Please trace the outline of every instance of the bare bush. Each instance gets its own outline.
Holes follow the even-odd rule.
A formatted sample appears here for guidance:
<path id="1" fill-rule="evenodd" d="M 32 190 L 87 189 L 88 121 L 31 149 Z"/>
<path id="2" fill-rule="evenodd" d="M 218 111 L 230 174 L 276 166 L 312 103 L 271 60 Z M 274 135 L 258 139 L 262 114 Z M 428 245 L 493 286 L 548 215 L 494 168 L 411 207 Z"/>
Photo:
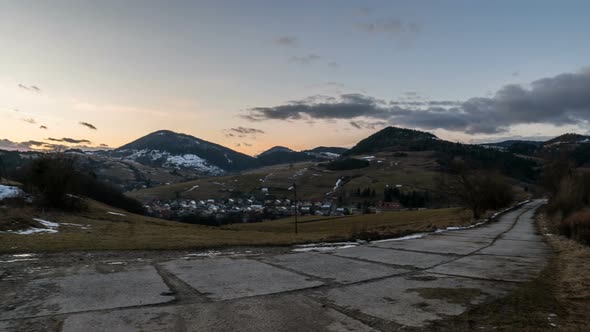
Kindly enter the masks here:
<path id="1" fill-rule="evenodd" d="M 472 211 L 473 218 L 479 219 L 483 213 L 489 210 L 502 208 L 507 206 L 514 201 L 515 195 L 512 187 L 509 182 L 497 173 L 489 171 L 471 169 L 468 165 L 461 161 L 454 161 L 450 166 L 448 174 L 445 174 L 438 178 L 437 183 L 437 187 L 440 192 L 448 196 L 449 200 L 458 202 Z"/>
<path id="2" fill-rule="evenodd" d="M 590 245 L 590 209 L 584 209 L 570 215 L 570 216 L 562 220 L 559 225 L 559 230 L 560 234 L 584 244 Z"/>

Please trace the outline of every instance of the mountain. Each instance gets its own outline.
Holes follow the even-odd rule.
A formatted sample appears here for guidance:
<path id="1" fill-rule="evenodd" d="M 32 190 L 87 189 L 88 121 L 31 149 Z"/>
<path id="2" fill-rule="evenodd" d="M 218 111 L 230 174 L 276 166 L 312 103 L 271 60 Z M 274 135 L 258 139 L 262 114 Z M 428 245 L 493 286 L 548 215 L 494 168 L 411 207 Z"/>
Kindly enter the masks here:
<path id="1" fill-rule="evenodd" d="M 338 158 L 349 149 L 338 147 L 329 147 L 321 146 L 308 150 L 301 151 L 309 155 L 314 157 L 318 160 L 332 160 Z"/>
<path id="2" fill-rule="evenodd" d="M 528 145 L 541 146 L 545 143 L 541 141 L 521 140 L 508 140 L 504 141 L 491 143 L 483 143 L 479 145 L 488 146 L 494 146 L 506 148 L 511 148 L 512 146 L 526 144 Z"/>
<path id="3" fill-rule="evenodd" d="M 527 155 L 531 156 L 536 154 L 543 146 L 544 142 L 540 141 L 520 140 L 507 140 L 500 142 L 479 144 L 482 146 L 490 148 L 494 148 L 502 151 L 506 151 L 517 154 Z"/>
<path id="4" fill-rule="evenodd" d="M 257 167 L 259 163 L 255 158 L 235 151 L 231 149 L 188 135 L 165 130 L 161 130 L 147 135 L 114 150 L 106 152 L 109 156 L 127 160 L 132 160 L 138 163 L 154 167 L 160 167 L 172 169 L 190 169 L 199 171 L 204 174 L 215 175 Z"/>
<path id="5" fill-rule="evenodd" d="M 327 153 L 342 154 L 347 151 L 348 151 L 348 148 L 338 147 L 330 147 L 321 146 L 308 150 L 302 151 L 304 152 L 317 153 Z"/>
<path id="6" fill-rule="evenodd" d="M 565 145 L 571 144 L 575 145 L 585 143 L 590 143 L 590 136 L 577 134 L 573 133 L 568 133 L 554 138 L 545 142 L 543 145 L 546 148 L 554 147 L 560 145 L 567 144 Z"/>
<path id="7" fill-rule="evenodd" d="M 295 152 L 295 151 L 289 148 L 282 146 L 275 146 L 259 154 L 258 157 L 264 156 L 270 154 L 277 152 Z"/>
<path id="8" fill-rule="evenodd" d="M 410 129 L 394 127 L 387 127 L 372 135 L 362 140 L 349 150 L 344 153 L 346 155 L 354 155 L 388 151 L 410 151 L 431 150 L 433 146 L 440 141 L 436 136 L 430 133 Z"/>
<path id="9" fill-rule="evenodd" d="M 434 151 L 437 155 L 437 163 L 444 168 L 454 159 L 459 158 L 467 160 L 478 167 L 491 168 L 496 168 L 506 175 L 518 179 L 532 181 L 536 176 L 536 163 L 529 159 L 520 157 L 510 152 L 478 145 L 455 143 L 440 139 L 431 133 L 396 127 L 388 127 L 362 140 L 343 155 L 347 156 L 372 154 L 382 152 L 393 152 Z"/>

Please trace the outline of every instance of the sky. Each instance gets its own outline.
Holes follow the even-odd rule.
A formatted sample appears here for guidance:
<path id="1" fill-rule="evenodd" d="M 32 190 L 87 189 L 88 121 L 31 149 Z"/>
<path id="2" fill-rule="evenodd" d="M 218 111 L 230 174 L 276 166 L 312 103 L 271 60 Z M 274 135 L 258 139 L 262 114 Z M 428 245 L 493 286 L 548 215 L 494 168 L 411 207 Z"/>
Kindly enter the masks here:
<path id="1" fill-rule="evenodd" d="M 546 138 L 568 132 L 588 133 L 590 116 L 590 30 L 589 1 L 342 1 L 257 1 L 149 1 L 83 1 L 16 1 L 2 0 L 0 10 L 0 145 L 20 141 L 27 147 L 37 143 L 117 147 L 157 130 L 167 129 L 192 135 L 253 155 L 278 144 L 298 150 L 322 145 L 348 147 L 387 125 L 427 130 L 447 140 L 466 142 L 496 141 L 507 138 Z"/>

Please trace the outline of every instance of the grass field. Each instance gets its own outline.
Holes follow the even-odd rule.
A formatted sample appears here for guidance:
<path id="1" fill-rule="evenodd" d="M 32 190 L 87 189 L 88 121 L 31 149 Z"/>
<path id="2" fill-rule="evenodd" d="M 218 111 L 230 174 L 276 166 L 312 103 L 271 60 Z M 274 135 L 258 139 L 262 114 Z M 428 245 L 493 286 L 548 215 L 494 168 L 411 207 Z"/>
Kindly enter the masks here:
<path id="1" fill-rule="evenodd" d="M 59 232 L 51 234 L 46 233 L 25 235 L 5 233 L 0 233 L 0 253 L 34 252 L 47 251 L 172 249 L 217 248 L 231 246 L 254 246 L 287 245 L 313 242 L 347 240 L 362 234 L 369 234 L 373 236 L 392 236 L 436 228 L 470 223 L 469 213 L 459 209 L 450 209 L 395 212 L 373 215 L 326 219 L 313 221 L 317 217 L 303 218 L 299 228 L 299 234 L 294 234 L 294 225 L 290 219 L 279 220 L 253 224 L 230 225 L 222 228 L 209 227 L 175 222 L 131 214 L 91 201 L 89 211 L 74 213 L 67 213 L 56 211 L 41 211 L 30 208 L 0 208 L 0 231 L 4 230 L 30 227 L 34 218 L 60 223 Z M 121 213 L 123 216 L 107 213 L 109 212 Z M 76 224 L 66 226 L 62 223 Z"/>

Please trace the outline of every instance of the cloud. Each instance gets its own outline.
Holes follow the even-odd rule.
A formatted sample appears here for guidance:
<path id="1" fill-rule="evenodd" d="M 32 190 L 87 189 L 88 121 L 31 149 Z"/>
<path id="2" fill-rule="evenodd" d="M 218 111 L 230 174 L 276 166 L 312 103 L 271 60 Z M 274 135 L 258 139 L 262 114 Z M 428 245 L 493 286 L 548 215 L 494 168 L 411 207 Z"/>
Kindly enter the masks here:
<path id="1" fill-rule="evenodd" d="M 32 118 L 26 118 L 21 120 L 23 120 L 23 121 L 28 123 L 31 124 L 36 124 L 36 121 Z"/>
<path id="2" fill-rule="evenodd" d="M 328 67 L 330 67 L 336 69 L 340 68 L 340 64 L 334 61 L 331 61 L 327 63 Z"/>
<path id="3" fill-rule="evenodd" d="M 40 93 L 41 91 L 42 90 L 38 87 L 34 85 L 26 86 L 28 85 L 20 84 L 19 82 L 18 87 L 21 89 L 33 92 Z"/>
<path id="4" fill-rule="evenodd" d="M 223 132 L 224 132 L 226 137 L 234 137 L 245 138 L 247 137 L 252 139 L 256 139 L 256 135 L 261 134 L 265 134 L 265 131 L 259 129 L 253 128 L 249 128 L 240 126 L 238 127 L 228 129 L 224 129 Z"/>
<path id="5" fill-rule="evenodd" d="M 373 20 L 357 24 L 357 27 L 362 30 L 371 33 L 379 33 L 397 36 L 412 34 L 416 34 L 421 32 L 422 28 L 420 24 L 414 21 L 405 21 L 399 18 L 395 17 L 384 17 L 380 18 L 377 18 Z"/>
<path id="6" fill-rule="evenodd" d="M 254 145 L 246 142 L 244 142 L 241 144 L 247 147 L 250 147 Z"/>
<path id="7" fill-rule="evenodd" d="M 41 129 L 46 129 L 44 130 L 49 129 L 46 127 L 48 126 L 42 125 L 38 128 Z"/>
<path id="8" fill-rule="evenodd" d="M 386 121 L 390 124 L 419 128 L 427 130 L 442 129 L 453 131 L 460 131 L 472 134 L 494 134 L 508 131 L 512 125 L 522 124 L 586 125 L 590 122 L 590 70 L 574 73 L 566 73 L 534 81 L 525 87 L 517 84 L 506 85 L 490 97 L 475 97 L 461 102 L 451 101 L 386 101 L 363 94 L 343 94 L 337 97 L 321 96 L 313 96 L 305 99 L 271 107 L 257 107 L 249 109 L 242 117 L 251 121 L 280 120 L 294 121 L 299 120 L 371 120 Z"/>
<path id="9" fill-rule="evenodd" d="M 93 130 L 97 130 L 97 128 L 93 125 L 89 123 L 85 122 L 79 122 L 79 124 L 84 126 L 88 128 Z"/>
<path id="10" fill-rule="evenodd" d="M 520 72 L 519 71 L 515 71 L 510 74 L 514 77 L 518 77 L 520 74 Z"/>
<path id="11" fill-rule="evenodd" d="M 351 121 L 349 122 L 351 126 L 357 129 L 369 129 L 373 130 L 387 126 L 389 124 L 385 121 L 374 121 L 374 122 L 359 120 L 355 120 L 357 121 Z"/>
<path id="12" fill-rule="evenodd" d="M 299 42 L 297 37 L 291 36 L 280 36 L 274 39 L 274 43 L 281 46 L 291 46 L 289 47 L 297 46 Z"/>
<path id="13" fill-rule="evenodd" d="M 253 128 L 248 128 L 240 126 L 241 127 L 234 128 L 230 128 L 231 131 L 236 132 L 242 134 L 262 134 L 266 133 L 262 130 Z"/>
<path id="14" fill-rule="evenodd" d="M 321 56 L 312 53 L 304 56 L 294 56 L 289 59 L 290 64 L 291 63 L 303 65 L 307 65 L 320 60 Z"/>
<path id="15" fill-rule="evenodd" d="M 74 144 L 78 144 L 82 143 L 89 144 L 92 142 L 86 139 L 79 139 L 67 138 L 67 137 L 59 139 L 53 138 L 49 137 L 51 138 L 47 138 L 47 140 L 56 142 L 60 142 Z"/>
<path id="16" fill-rule="evenodd" d="M 32 140 L 24 142 L 16 142 L 6 139 L 0 139 L 0 149 L 7 150 L 32 150 L 36 148 L 36 147 L 41 148 L 47 143 Z"/>

